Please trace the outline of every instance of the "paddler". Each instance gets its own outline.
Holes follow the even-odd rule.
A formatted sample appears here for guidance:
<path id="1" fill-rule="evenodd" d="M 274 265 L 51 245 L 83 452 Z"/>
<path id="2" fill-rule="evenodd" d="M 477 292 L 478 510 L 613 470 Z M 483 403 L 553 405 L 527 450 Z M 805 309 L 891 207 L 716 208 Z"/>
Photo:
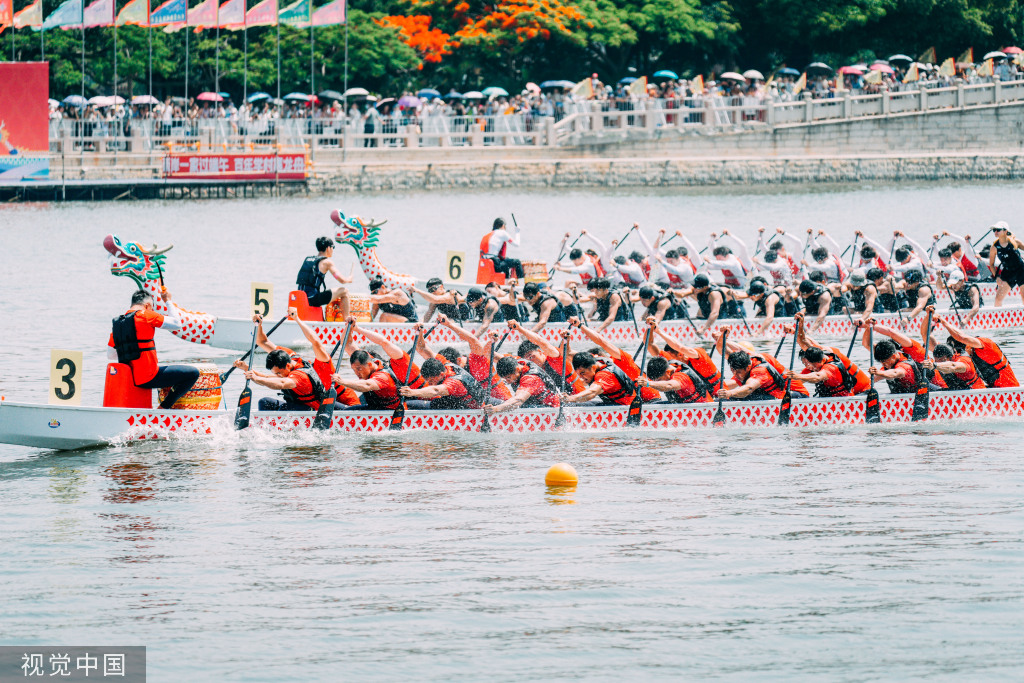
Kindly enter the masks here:
<path id="1" fill-rule="evenodd" d="M 868 371 L 872 377 L 886 379 L 891 394 L 911 394 L 916 393 L 918 386 L 918 373 L 923 371 L 920 365 L 910 357 L 899 351 L 893 340 L 887 339 L 877 342 L 872 353 L 874 358 L 882 367 L 872 366 Z"/>
<path id="2" fill-rule="evenodd" d="M 798 313 L 795 317 L 797 325 L 797 341 L 802 351 L 816 347 L 823 352 L 825 361 L 836 365 L 843 377 L 844 383 L 850 386 L 850 394 L 859 394 L 867 392 L 870 388 L 870 379 L 866 373 L 858 368 L 843 351 L 836 347 L 827 347 L 819 343 L 808 335 L 804 323 L 804 317 L 802 313 Z"/>
<path id="3" fill-rule="evenodd" d="M 508 321 L 508 326 L 510 330 L 519 332 L 523 339 L 518 348 L 516 354 L 520 358 L 532 362 L 547 373 L 551 380 L 560 386 L 562 377 L 564 373 L 566 390 L 570 393 L 577 393 L 585 388 L 585 384 L 571 367 L 571 360 L 573 356 L 571 350 L 567 351 L 566 358 L 567 367 L 562 369 L 562 347 L 556 347 L 535 332 L 522 327 L 518 321 Z M 568 343 L 566 339 L 568 335 L 567 331 L 562 330 L 563 346 Z"/>
<path id="4" fill-rule="evenodd" d="M 591 251 L 585 252 L 579 248 L 572 248 L 569 253 L 569 258 L 573 265 L 568 267 L 559 263 L 554 264 L 555 269 L 561 272 L 578 275 L 582 284 L 586 286 L 590 283 L 592 279 L 605 277 L 606 273 L 599 256 Z M 584 230 L 582 234 L 588 234 Z M 570 235 L 566 233 L 566 239 Z"/>
<path id="5" fill-rule="evenodd" d="M 470 288 L 465 299 L 467 305 L 476 315 L 476 319 L 480 324 L 477 333 L 479 335 L 486 331 L 492 322 L 504 322 L 505 318 L 501 305 L 496 297 L 478 288 Z"/>
<path id="6" fill-rule="evenodd" d="M 638 295 L 640 302 L 646 310 L 646 316 L 652 316 L 659 322 L 663 320 L 673 320 L 685 318 L 685 314 L 681 312 L 681 306 L 686 305 L 679 302 L 673 294 L 665 292 L 654 286 L 646 285 L 639 288 Z"/>
<path id="7" fill-rule="evenodd" d="M 340 287 L 332 291 L 325 288 L 326 273 L 330 273 L 339 283 L 345 284 L 354 281 L 351 276 L 343 276 L 337 268 L 332 259 L 335 244 L 332 238 L 323 236 L 316 239 L 315 244 L 318 254 L 305 258 L 298 274 L 296 284 L 299 290 L 306 294 L 309 307 L 321 307 L 333 301 L 339 301 L 342 319 L 347 319 L 350 308 L 348 293 L 346 287 Z"/>
<path id="8" fill-rule="evenodd" d="M 465 356 L 450 347 L 441 349 L 437 354 L 444 356 L 446 360 L 464 367 L 485 388 L 490 380 L 490 396 L 501 401 L 511 398 L 512 392 L 502 379 L 489 366 L 491 346 L 498 340 L 498 333 L 494 331 L 488 332 L 486 343 L 467 330 L 455 324 L 446 316 L 438 316 L 437 323 L 447 328 L 469 346 L 469 353 Z M 419 351 L 426 358 L 433 357 L 428 348 L 425 340 L 421 339 Z"/>
<path id="9" fill-rule="evenodd" d="M 378 278 L 370 281 L 369 286 L 371 307 L 371 320 L 379 315 L 378 322 L 386 323 L 403 322 L 417 322 L 418 319 L 415 306 L 408 294 L 400 289 L 389 290 L 385 288 L 383 280 Z"/>
<path id="10" fill-rule="evenodd" d="M 832 300 L 832 295 L 826 286 L 805 278 L 798 287 L 798 293 L 803 302 L 804 310 L 807 316 L 815 316 L 810 332 L 815 332 L 820 328 L 831 308 Z"/>
<path id="11" fill-rule="evenodd" d="M 984 389 L 986 385 L 977 372 L 975 364 L 969 355 L 955 350 L 948 344 L 937 344 L 932 351 L 932 357 L 925 360 L 922 365 L 925 369 L 936 371 L 942 378 L 947 389 L 953 391 Z"/>
<path id="12" fill-rule="evenodd" d="M 601 277 L 590 280 L 586 285 L 594 304 L 594 308 L 589 317 L 597 323 L 596 328 L 599 332 L 607 328 L 611 323 L 619 321 L 630 321 L 630 317 L 627 305 L 620 294 L 611 290 L 611 284 L 607 278 Z"/>
<path id="13" fill-rule="evenodd" d="M 563 403 L 586 403 L 595 404 L 630 405 L 634 397 L 636 388 L 634 383 L 620 367 L 607 363 L 586 352 L 581 352 L 574 355 L 572 363 L 573 367 L 588 386 L 584 391 L 573 395 L 561 395 Z"/>
<path id="14" fill-rule="evenodd" d="M 665 397 L 663 403 L 697 403 L 708 402 L 712 400 L 710 388 L 687 364 L 678 362 L 670 363 L 665 357 L 656 357 L 648 360 L 647 367 L 647 377 L 640 377 L 637 381 L 638 385 L 644 389 L 652 389 L 663 393 Z"/>
<path id="15" fill-rule="evenodd" d="M 486 402 L 485 389 L 465 370 L 455 365 L 446 365 L 436 358 L 430 358 L 424 362 L 420 369 L 420 373 L 425 383 L 423 387 L 416 389 L 406 386 L 399 387 L 399 394 L 408 398 L 428 400 L 430 410 L 467 410 L 478 409 Z"/>
<path id="16" fill-rule="evenodd" d="M 989 338 L 972 336 L 965 331 L 952 325 L 945 316 L 935 316 L 934 320 L 948 331 L 949 335 L 946 343 L 958 353 L 966 353 L 973 362 L 978 373 L 988 388 L 1006 388 L 1020 386 L 1009 362 L 998 344 Z"/>
<path id="17" fill-rule="evenodd" d="M 424 318 L 424 322 L 430 321 L 436 311 L 439 315 L 443 315 L 454 320 L 466 321 L 472 316 L 465 299 L 456 291 L 447 291 L 441 278 L 430 278 L 425 285 L 426 291 L 413 287 L 413 291 L 424 299 L 428 305 Z"/>
<path id="18" fill-rule="evenodd" d="M 692 288 L 685 295 L 692 296 L 696 299 L 698 306 L 698 318 L 704 319 L 704 324 L 699 327 L 698 334 L 703 337 L 720 317 L 727 318 L 732 317 L 732 308 L 725 298 L 724 292 L 717 285 L 713 285 L 706 274 L 701 273 L 694 277 Z"/>
<path id="19" fill-rule="evenodd" d="M 526 303 L 531 307 L 537 315 L 536 323 L 532 330 L 539 331 L 548 323 L 558 323 L 565 322 L 575 309 L 575 304 L 572 296 L 565 292 L 557 291 L 552 291 L 546 288 L 541 288 L 537 283 L 529 282 L 523 288 L 523 297 Z"/>
<path id="20" fill-rule="evenodd" d="M 521 246 L 519 226 L 515 225 L 511 233 L 507 230 L 505 220 L 499 216 L 493 221 L 492 231 L 484 236 L 480 245 L 480 252 L 481 258 L 487 258 L 493 262 L 495 272 L 504 274 L 508 277 L 514 277 L 521 280 L 525 277 L 524 271 L 520 260 L 508 257 L 507 252 L 509 243 L 517 247 Z"/>
<path id="21" fill-rule="evenodd" d="M 526 360 L 505 355 L 496 364 L 497 374 L 503 378 L 514 391 L 512 398 L 495 406 L 485 405 L 483 409 L 487 415 L 516 409 L 520 407 L 559 407 L 559 387 L 542 369 Z"/>
<path id="22" fill-rule="evenodd" d="M 162 299 L 167 305 L 168 313 L 162 314 L 153 311 L 153 296 L 141 289 L 132 294 L 130 307 L 124 314 L 113 320 L 112 331 L 108 344 L 111 350 L 108 354 L 110 359 L 130 366 L 134 384 L 143 389 L 154 389 L 170 387 L 170 391 L 158 407 L 163 410 L 171 409 L 180 397 L 185 395 L 200 378 L 199 369 L 189 365 L 171 365 L 159 366 L 154 338 L 156 327 L 172 332 L 182 329 L 177 314 L 177 308 L 166 288 L 162 288 Z"/>
<path id="23" fill-rule="evenodd" d="M 315 333 L 305 322 L 298 318 L 296 308 L 289 308 L 287 312 L 288 318 L 297 324 L 312 348 L 314 360 L 311 366 L 291 349 L 270 342 L 263 328 L 263 316 L 254 315 L 253 320 L 257 325 L 256 345 L 268 354 L 281 350 L 287 355 L 289 362 L 284 367 L 278 363 L 274 366 L 299 371 L 311 367 L 325 389 L 329 390 L 332 375 L 336 372 L 333 361 Z M 293 378 L 296 387 L 285 381 L 286 386 L 270 386 L 259 379 L 274 380 L 292 375 L 290 371 L 283 375 L 270 366 L 269 361 L 267 367 L 274 375 L 253 373 L 253 382 L 283 391 L 285 395 L 284 400 L 266 397 L 260 399 L 257 409 L 274 411 L 313 410 L 319 408 L 319 401 L 304 400 L 310 398 L 305 378 L 299 375 Z M 343 386 L 336 386 L 337 396 L 336 401 L 343 405 L 356 405 L 360 402 L 357 393 Z M 250 365 L 238 359 L 233 365 L 244 371 L 250 371 Z M 275 385 L 283 384 L 275 381 Z"/>
<path id="24" fill-rule="evenodd" d="M 996 274 L 997 289 L 993 306 L 1000 307 L 1004 299 L 1013 287 L 1017 286 L 1023 303 L 1024 301 L 1024 262 L 1018 250 L 1024 248 L 1024 242 L 1012 235 L 1006 222 L 1001 221 L 990 227 L 996 239 L 992 244 L 989 253 L 988 261 L 989 269 Z M 999 260 L 999 267 L 995 266 L 997 255 Z"/>
<path id="25" fill-rule="evenodd" d="M 425 385 L 419 373 L 419 369 L 406 352 L 382 336 L 360 326 L 350 317 L 348 322 L 352 323 L 352 336 L 361 335 L 369 342 L 380 346 L 388 358 L 387 362 L 378 356 L 364 349 L 354 350 L 350 356 L 350 366 L 357 379 L 346 378 L 336 373 L 332 378 L 335 383 L 352 389 L 361 394 L 364 405 L 348 407 L 352 409 L 393 410 L 401 403 L 398 393 L 398 387 L 402 385 L 408 373 L 409 378 L 408 387 L 419 388 Z M 429 402 L 409 402 L 408 407 L 425 409 L 429 407 Z M 408 372 L 412 362 L 412 373 Z"/>
<path id="26" fill-rule="evenodd" d="M 669 360 L 685 363 L 706 383 L 713 394 L 720 388 L 722 381 L 718 365 L 710 356 L 706 350 L 700 347 L 691 347 L 684 345 L 677 340 L 669 337 L 655 324 L 653 328 L 654 336 L 661 337 L 665 343 L 663 348 L 658 348 L 651 337 L 649 344 L 649 351 L 653 357 L 664 357 Z"/>
<path id="27" fill-rule="evenodd" d="M 722 345 L 723 336 L 721 331 L 715 331 L 711 334 L 715 342 L 715 347 L 726 355 L 726 359 L 733 373 L 733 380 L 724 382 L 724 388 L 717 392 L 716 397 L 749 400 L 767 400 L 773 398 L 782 398 L 785 391 L 785 380 L 783 375 L 788 369 L 770 353 L 754 353 L 750 344 L 746 345 L 750 352 L 736 342 L 728 341 L 723 350 Z M 789 382 L 793 398 L 806 398 L 809 394 L 804 384 L 798 379 L 794 379 Z M 787 333 L 792 329 L 788 328 Z"/>
<path id="28" fill-rule="evenodd" d="M 597 345 L 597 349 L 588 352 L 599 360 L 610 359 L 615 367 L 623 372 L 628 379 L 635 382 L 642 374 L 641 369 L 630 354 L 614 344 L 593 329 L 582 325 L 579 319 L 574 317 L 569 320 L 570 326 L 579 330 L 591 341 Z M 658 401 L 661 397 L 655 389 L 645 388 L 640 391 L 644 402 Z M 645 321 L 649 328 L 653 329 L 657 324 L 657 320 L 652 316 L 648 316 Z M 584 379 L 585 382 L 593 383 L 595 379 Z M 648 338 L 653 335 L 648 331 Z M 568 337 L 567 331 L 564 336 Z"/>
<path id="29" fill-rule="evenodd" d="M 924 282 L 921 272 L 917 270 L 908 270 L 904 276 L 903 287 L 911 310 L 909 311 L 908 320 L 913 321 L 923 312 L 926 306 L 934 306 L 936 302 L 934 291 L 930 284 Z"/>

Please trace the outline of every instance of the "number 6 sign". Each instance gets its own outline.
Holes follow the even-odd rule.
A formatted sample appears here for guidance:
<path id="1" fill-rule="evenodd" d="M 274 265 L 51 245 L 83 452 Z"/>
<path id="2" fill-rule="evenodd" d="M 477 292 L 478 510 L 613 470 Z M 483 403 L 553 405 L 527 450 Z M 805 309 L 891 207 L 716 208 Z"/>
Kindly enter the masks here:
<path id="1" fill-rule="evenodd" d="M 81 371 L 83 359 L 83 353 L 79 351 L 73 351 L 52 349 L 51 353 L 50 372 L 50 386 L 48 394 L 48 402 L 52 404 L 81 405 Z"/>
<path id="2" fill-rule="evenodd" d="M 448 281 L 459 282 L 463 281 L 464 276 L 465 252 L 457 251 L 448 251 L 446 257 Z"/>

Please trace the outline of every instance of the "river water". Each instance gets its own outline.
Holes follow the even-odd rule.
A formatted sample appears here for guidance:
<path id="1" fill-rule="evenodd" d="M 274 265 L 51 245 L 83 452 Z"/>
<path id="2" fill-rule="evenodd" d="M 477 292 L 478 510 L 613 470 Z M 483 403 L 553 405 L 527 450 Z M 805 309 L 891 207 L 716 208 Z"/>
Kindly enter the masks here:
<path id="1" fill-rule="evenodd" d="M 879 427 L 507 436 L 408 433 L 395 436 L 250 434 L 103 448 L 67 454 L 0 445 L 0 510 L 5 551 L 0 562 L 0 644 L 147 645 L 152 680 L 423 680 L 650 679 L 1020 680 L 1024 666 L 1020 635 L 1024 620 L 1024 470 L 1018 454 L 1024 428 L 1012 420 Z M 386 265 L 424 277 L 441 273 L 447 249 L 472 253 L 495 216 L 514 212 L 525 233 L 521 257 L 552 260 L 562 233 L 585 227 L 607 240 L 621 236 L 636 219 L 652 238 L 658 228 L 682 229 L 695 240 L 724 227 L 752 241 L 757 225 L 828 229 L 843 244 L 857 228 L 879 238 L 897 228 L 923 240 L 944 229 L 976 236 L 997 219 L 1021 229 L 1024 195 L 1010 184 L 785 191 L 444 193 L 335 198 L 7 206 L 0 210 L 0 393 L 10 400 L 45 402 L 50 347 L 85 352 L 84 404 L 99 404 L 109 320 L 126 308 L 131 282 L 110 276 L 101 240 L 110 231 L 130 241 L 176 245 L 168 258 L 167 283 L 181 306 L 226 315 L 244 315 L 251 280 L 273 282 L 279 315 L 299 263 L 318 234 L 332 234 L 329 210 L 390 219 L 378 251 Z M 157 344 L 165 361 L 213 361 L 225 368 L 234 353 L 192 346 L 161 333 Z M 577 489 L 547 489 L 543 472 L 557 461 L 570 461 L 581 474 Z M 1024 367 L 1024 351 L 1015 334 L 995 335 L 1013 361 Z"/>

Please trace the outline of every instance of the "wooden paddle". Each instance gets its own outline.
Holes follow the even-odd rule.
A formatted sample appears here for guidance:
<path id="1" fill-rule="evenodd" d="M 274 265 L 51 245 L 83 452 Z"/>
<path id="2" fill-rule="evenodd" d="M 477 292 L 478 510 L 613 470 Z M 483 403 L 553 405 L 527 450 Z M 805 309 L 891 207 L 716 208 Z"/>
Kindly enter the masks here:
<path id="1" fill-rule="evenodd" d="M 333 381 L 331 384 L 326 400 L 322 401 L 313 422 L 312 427 L 319 430 L 326 430 L 331 426 L 337 398 L 337 389 Z M 339 341 L 337 346 L 331 351 L 331 357 L 332 363 L 335 355 L 339 348 L 344 349 L 348 342 L 353 324 L 347 322 L 343 339 Z"/>
<path id="2" fill-rule="evenodd" d="M 488 378 L 486 382 L 487 387 L 484 394 L 485 401 L 489 394 L 493 384 L 493 364 L 496 351 L 510 334 L 511 330 L 509 330 L 495 343 L 491 346 L 488 369 Z M 486 433 L 491 432 L 491 428 L 488 415 L 484 412 L 479 432 Z"/>
<path id="3" fill-rule="evenodd" d="M 396 392 L 402 386 L 408 385 L 411 376 L 414 354 L 421 337 L 426 340 L 433 331 L 438 327 L 439 323 L 435 323 L 426 333 L 417 333 L 413 344 L 407 354 L 409 358 L 409 365 L 407 369 L 406 377 L 401 385 L 396 386 Z M 389 424 L 389 431 L 399 431 L 404 429 L 404 420 L 406 408 L 405 398 L 399 394 L 399 404 L 394 411 Z"/>
<path id="4" fill-rule="evenodd" d="M 723 427 L 726 423 L 726 416 L 723 409 L 723 399 L 720 395 L 717 409 L 713 417 L 712 425 L 716 427 Z M 723 329 L 722 344 L 722 356 L 720 374 L 722 377 L 722 386 L 724 386 L 724 373 L 726 350 L 726 345 L 728 333 L 728 328 Z"/>
<path id="5" fill-rule="evenodd" d="M 633 305 L 631 301 L 629 303 L 621 292 L 619 292 L 618 295 L 622 304 L 626 306 L 631 319 L 634 325 L 635 330 L 638 335 L 640 334 L 639 327 L 637 323 L 633 309 Z"/>
<path id="6" fill-rule="evenodd" d="M 927 377 L 920 365 L 916 368 L 920 370 L 920 375 L 917 379 L 917 388 L 915 393 L 912 416 L 912 422 L 921 421 L 927 419 L 929 415 L 930 396 Z M 929 356 L 929 351 L 932 317 L 932 311 L 929 310 L 927 314 L 925 343 L 924 347 L 925 359 Z"/>
<path id="7" fill-rule="evenodd" d="M 238 400 L 235 417 L 234 424 L 236 430 L 241 430 L 247 428 L 250 422 L 252 392 L 250 386 L 250 379 L 247 378 L 243 389 Z M 255 348 L 258 325 L 254 325 L 251 346 L 248 356 L 251 356 Z"/>
<path id="8" fill-rule="evenodd" d="M 781 400 L 780 411 L 777 424 L 781 426 L 788 426 L 790 423 L 791 405 L 792 401 L 791 384 L 791 379 L 787 378 L 785 385 L 784 394 Z M 797 343 L 797 334 L 794 333 L 789 370 L 792 371 L 795 359 Z"/>
<path id="9" fill-rule="evenodd" d="M 562 353 L 562 362 L 560 375 L 561 393 L 565 395 L 566 387 L 566 371 L 567 357 L 569 346 L 569 340 L 566 338 Z M 563 401 L 559 400 L 559 406 L 554 425 L 556 429 L 560 429 L 565 426 L 564 405 Z"/>
<path id="10" fill-rule="evenodd" d="M 890 286 L 896 305 L 896 311 L 899 317 L 901 327 L 905 332 L 907 329 L 902 314 L 902 310 L 899 301 L 897 291 L 895 286 L 894 280 L 890 274 L 889 279 Z"/>
<path id="11" fill-rule="evenodd" d="M 220 382 L 222 386 L 226 380 L 236 367 L 233 364 L 229 369 L 220 375 Z M 287 318 L 287 314 L 279 320 L 269 331 L 266 336 L 269 338 Z M 251 351 L 242 356 L 239 360 L 244 362 L 252 355 L 253 351 Z"/>
<path id="12" fill-rule="evenodd" d="M 944 272 L 940 271 L 939 273 L 939 277 L 942 281 L 949 297 L 950 301 L 958 322 L 958 325 L 962 328 L 964 325 L 960 315 L 956 301 L 956 298 L 950 289 Z M 966 281 L 964 284 L 965 287 L 970 284 Z"/>
<path id="13" fill-rule="evenodd" d="M 877 391 L 874 387 L 875 377 L 872 373 L 871 378 L 871 385 L 866 395 L 865 416 L 865 420 L 867 424 L 876 424 L 880 423 L 880 411 L 879 396 Z M 868 332 L 869 336 L 869 363 L 873 363 L 874 346 L 873 343 L 873 326 L 869 326 Z"/>
<path id="14" fill-rule="evenodd" d="M 626 421 L 626 425 L 630 427 L 639 427 L 642 420 L 642 414 L 643 400 L 640 386 L 635 384 L 635 394 L 628 410 Z M 649 326 L 641 342 L 642 350 L 642 359 L 640 365 L 641 375 L 643 374 L 648 350 L 648 337 L 651 329 Z"/>

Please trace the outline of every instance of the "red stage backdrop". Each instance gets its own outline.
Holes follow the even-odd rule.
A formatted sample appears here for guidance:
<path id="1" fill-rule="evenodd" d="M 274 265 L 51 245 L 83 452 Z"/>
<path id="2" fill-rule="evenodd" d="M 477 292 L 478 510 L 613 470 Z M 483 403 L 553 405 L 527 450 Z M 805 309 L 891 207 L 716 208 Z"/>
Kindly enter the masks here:
<path id="1" fill-rule="evenodd" d="M 44 178 L 48 175 L 48 62 L 30 63 L 0 63 L 0 181 L 15 180 L 30 180 Z"/>

